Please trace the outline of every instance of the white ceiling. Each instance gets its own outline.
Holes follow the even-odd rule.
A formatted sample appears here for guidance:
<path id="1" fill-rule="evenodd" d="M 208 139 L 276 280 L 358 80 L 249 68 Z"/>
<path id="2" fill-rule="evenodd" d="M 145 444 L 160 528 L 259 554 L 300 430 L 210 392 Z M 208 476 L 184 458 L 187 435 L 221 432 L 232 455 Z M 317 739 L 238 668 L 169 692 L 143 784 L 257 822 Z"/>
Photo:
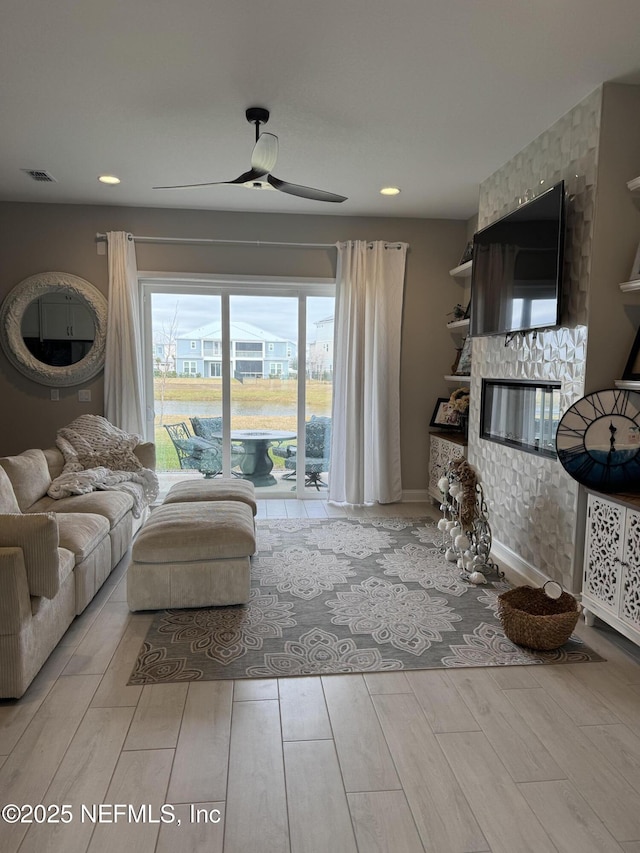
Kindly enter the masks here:
<path id="1" fill-rule="evenodd" d="M 3 0 L 0 21 L 0 200 L 356 215 L 466 218 L 477 210 L 478 184 L 605 80 L 640 84 L 640 2 L 634 0 L 316 0 L 40 0 Z M 244 119 L 245 108 L 258 105 L 272 111 L 266 130 L 279 136 L 280 152 L 274 172 L 279 178 L 349 196 L 342 205 L 308 201 L 278 192 L 223 186 L 186 190 L 151 190 L 154 185 L 233 179 L 248 169 L 255 131 Z M 47 169 L 58 181 L 52 184 L 34 183 L 21 169 Z M 116 188 L 98 184 L 98 174 L 113 173 L 123 180 Z M 403 188 L 395 199 L 379 196 L 379 188 L 391 184 Z"/>

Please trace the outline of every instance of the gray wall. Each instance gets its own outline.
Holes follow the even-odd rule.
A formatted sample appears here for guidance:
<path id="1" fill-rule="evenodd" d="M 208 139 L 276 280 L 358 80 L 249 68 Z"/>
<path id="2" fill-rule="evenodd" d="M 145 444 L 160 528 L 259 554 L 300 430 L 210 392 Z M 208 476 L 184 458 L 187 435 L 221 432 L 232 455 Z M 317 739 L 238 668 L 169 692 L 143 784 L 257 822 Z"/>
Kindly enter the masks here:
<path id="1" fill-rule="evenodd" d="M 87 279 L 107 296 L 108 280 L 106 256 L 97 254 L 95 233 L 119 229 L 146 236 L 206 237 L 242 240 L 331 243 L 348 239 L 402 241 L 411 244 L 407 257 L 403 326 L 401 381 L 401 430 L 403 487 L 407 492 L 427 489 L 428 425 L 437 397 L 450 393 L 442 377 L 449 372 L 455 349 L 446 327 L 447 315 L 459 297 L 447 270 L 456 265 L 466 242 L 466 225 L 464 221 L 384 218 L 362 218 L 327 215 L 308 216 L 95 206 L 0 203 L 0 256 L 2 260 L 0 300 L 25 277 L 52 269 L 72 273 Z M 60 402 L 50 402 L 50 389 L 30 381 L 16 371 L 0 351 L 0 397 L 4 416 L 0 420 L 0 455 L 16 453 L 30 447 L 45 447 L 54 444 L 56 430 L 83 412 L 102 413 L 103 382 L 101 375 L 85 386 L 92 390 L 92 403 L 78 403 L 77 388 L 60 388 Z M 318 276 L 334 275 L 335 251 L 268 248 L 137 244 L 138 270 L 213 273 Z"/>

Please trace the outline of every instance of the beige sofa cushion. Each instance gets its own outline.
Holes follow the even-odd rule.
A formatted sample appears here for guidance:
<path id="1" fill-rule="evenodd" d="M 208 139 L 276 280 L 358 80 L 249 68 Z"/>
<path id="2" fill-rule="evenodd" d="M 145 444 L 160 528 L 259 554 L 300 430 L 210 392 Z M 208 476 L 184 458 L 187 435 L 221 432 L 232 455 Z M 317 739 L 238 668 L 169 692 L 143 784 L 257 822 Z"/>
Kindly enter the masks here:
<path id="1" fill-rule="evenodd" d="M 255 551 L 255 539 L 253 515 L 250 507 L 242 501 L 192 502 L 165 504 L 154 510 L 137 537 L 132 549 L 133 562 L 152 563 L 187 562 L 251 556 Z"/>
<path id="2" fill-rule="evenodd" d="M 56 515 L 58 523 L 60 547 L 68 549 L 76 556 L 76 564 L 83 562 L 97 546 L 109 534 L 109 522 L 101 515 L 86 513 L 73 513 L 69 512 Z"/>
<path id="3" fill-rule="evenodd" d="M 52 481 L 62 473 L 65 463 L 64 457 L 58 448 L 47 448 L 43 450 L 47 462 L 51 479 Z"/>
<path id="4" fill-rule="evenodd" d="M 0 547 L 17 547 L 22 548 L 30 595 L 43 596 L 52 599 L 57 593 L 61 583 L 60 572 L 58 523 L 54 514 L 44 514 L 19 515 L 6 514 L 0 516 Z"/>
<path id="5" fill-rule="evenodd" d="M 56 499 L 46 496 L 27 509 L 28 513 L 36 512 L 73 513 L 90 513 L 104 516 L 109 522 L 110 528 L 114 528 L 133 506 L 133 497 L 125 492 L 109 491 L 98 491 L 80 495 L 74 495 L 66 498 Z M 142 494 L 142 486 L 139 490 Z"/>
<path id="6" fill-rule="evenodd" d="M 0 458 L 0 464 L 10 479 L 20 511 L 24 511 L 46 494 L 51 482 L 47 460 L 43 451 L 39 449 L 30 449 L 16 456 Z"/>
<path id="7" fill-rule="evenodd" d="M 61 588 L 66 579 L 72 572 L 75 566 L 75 559 L 74 554 L 64 548 L 58 548 L 59 568 L 59 581 Z M 31 611 L 33 617 L 39 612 L 43 605 L 47 600 L 44 596 L 36 596 L 32 595 L 30 599 Z"/>
<path id="8" fill-rule="evenodd" d="M 12 513 L 17 514 L 20 510 L 13 488 L 11 481 L 4 469 L 0 467 L 0 514 Z"/>

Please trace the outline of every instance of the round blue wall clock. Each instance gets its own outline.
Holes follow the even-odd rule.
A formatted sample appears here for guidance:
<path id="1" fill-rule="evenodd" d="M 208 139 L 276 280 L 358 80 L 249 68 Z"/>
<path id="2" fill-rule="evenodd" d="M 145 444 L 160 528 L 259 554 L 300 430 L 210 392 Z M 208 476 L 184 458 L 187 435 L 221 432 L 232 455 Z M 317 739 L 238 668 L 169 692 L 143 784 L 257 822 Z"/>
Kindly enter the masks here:
<path id="1" fill-rule="evenodd" d="M 569 407 L 560 420 L 556 436 L 556 448 L 559 460 L 567 472 L 582 485 L 603 492 L 640 492 L 640 392 L 620 389 L 605 389 L 585 396 Z"/>

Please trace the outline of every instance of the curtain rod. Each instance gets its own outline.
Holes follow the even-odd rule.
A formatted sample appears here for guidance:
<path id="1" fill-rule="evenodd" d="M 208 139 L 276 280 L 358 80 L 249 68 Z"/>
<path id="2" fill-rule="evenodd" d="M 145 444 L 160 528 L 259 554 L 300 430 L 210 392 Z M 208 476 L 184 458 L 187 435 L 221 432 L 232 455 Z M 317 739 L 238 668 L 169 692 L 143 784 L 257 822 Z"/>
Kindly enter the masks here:
<path id="1" fill-rule="evenodd" d="M 262 247 L 262 246 L 275 247 L 307 248 L 318 249 L 336 249 L 336 243 L 327 244 L 321 243 L 299 243 L 264 241 L 232 240 L 205 238 L 159 237 L 129 235 L 129 239 L 141 243 L 182 244 L 221 244 L 251 246 Z M 107 237 L 106 233 L 97 232 L 96 237 L 96 241 L 106 241 Z"/>
<path id="2" fill-rule="evenodd" d="M 339 245 L 346 245 L 342 242 L 338 244 L 334 243 L 302 243 L 266 241 L 231 240 L 207 238 L 195 238 L 138 236 L 129 234 L 128 238 L 134 242 L 168 244 L 194 244 L 211 245 L 218 244 L 263 247 L 278 247 L 308 249 L 337 249 Z M 95 234 L 97 242 L 106 242 L 108 234 L 99 232 Z M 385 248 L 401 248 L 401 246 L 395 243 L 385 244 Z M 373 242 L 368 245 L 373 247 Z"/>

